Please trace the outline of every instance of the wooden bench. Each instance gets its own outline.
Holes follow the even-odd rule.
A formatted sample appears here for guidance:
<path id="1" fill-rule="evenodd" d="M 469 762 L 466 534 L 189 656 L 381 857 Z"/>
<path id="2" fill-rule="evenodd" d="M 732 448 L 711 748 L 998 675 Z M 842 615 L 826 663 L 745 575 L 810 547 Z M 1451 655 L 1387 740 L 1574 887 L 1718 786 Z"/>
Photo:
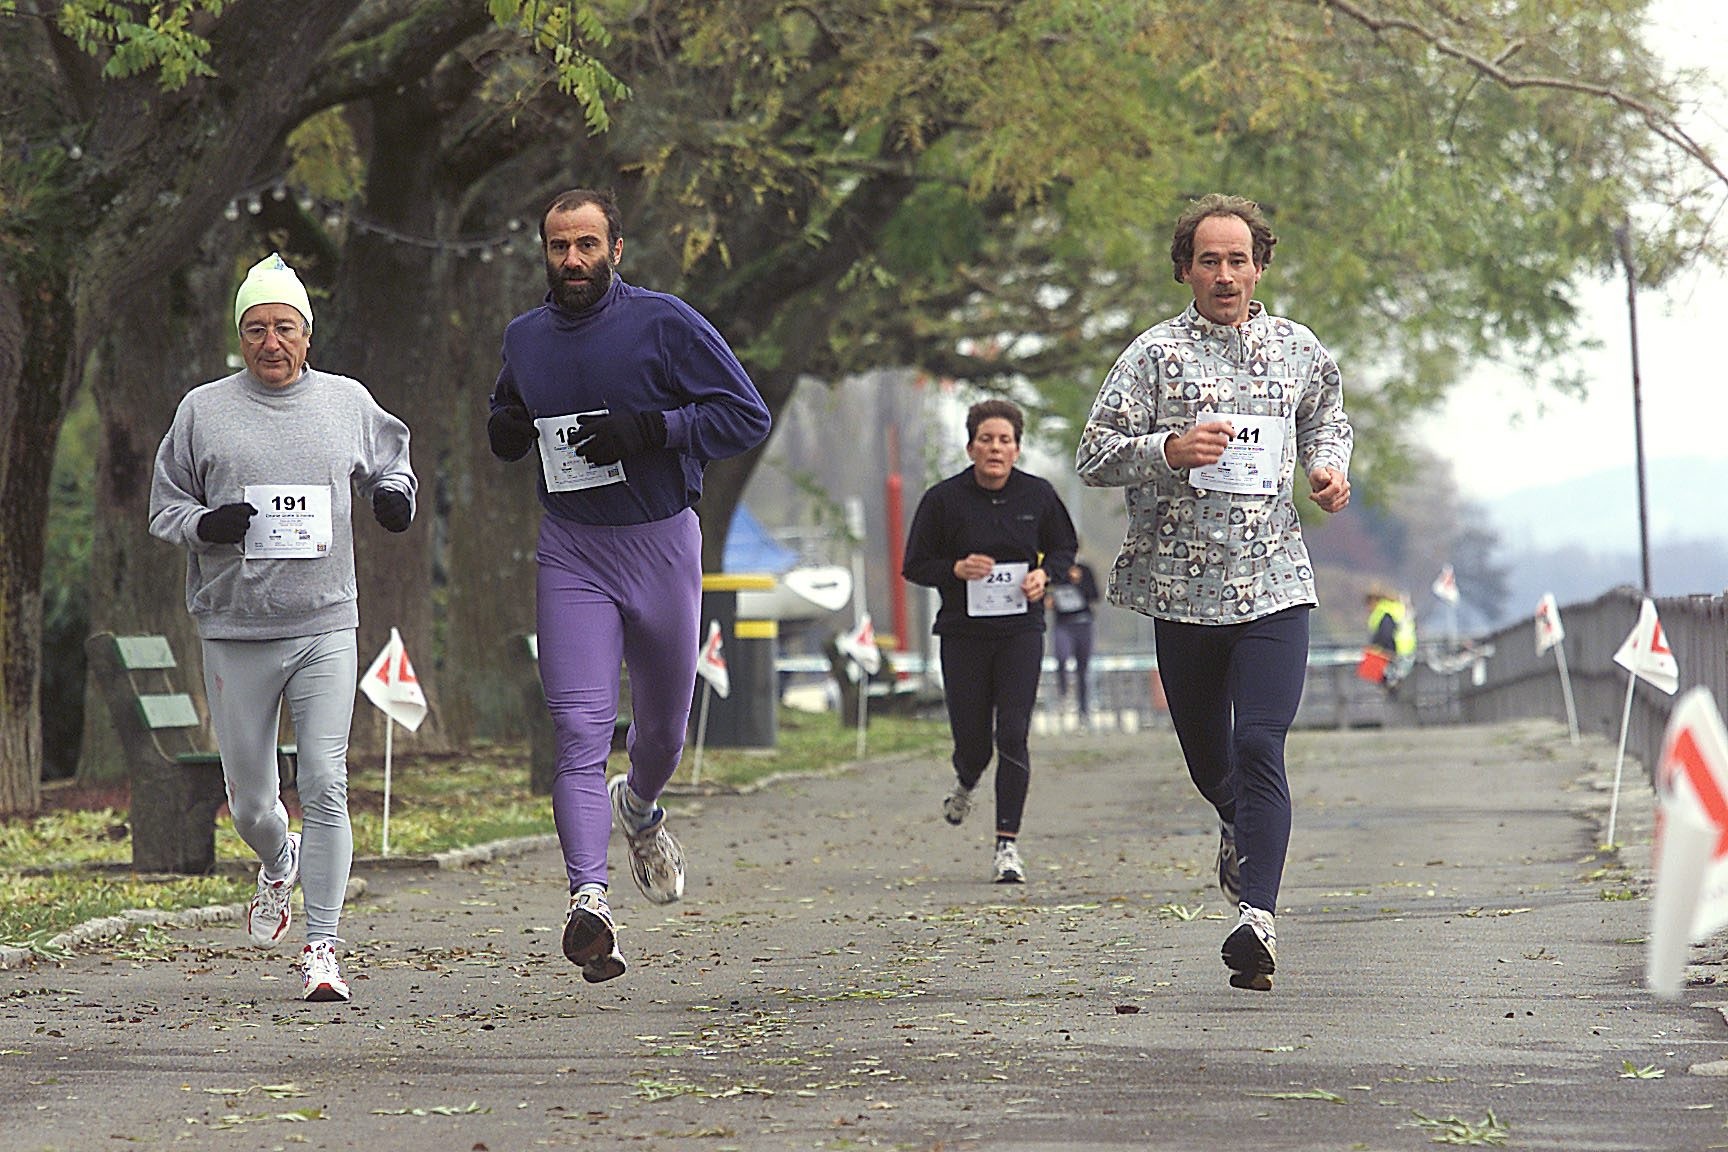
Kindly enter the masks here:
<path id="1" fill-rule="evenodd" d="M 90 635 L 85 644 L 89 666 L 102 692 L 126 759 L 131 792 L 129 821 L 135 870 L 192 874 L 210 873 L 215 868 L 215 817 L 227 799 L 220 756 L 206 735 L 205 723 L 192 696 L 174 681 L 178 666 L 167 638 L 159 635 L 120 636 L 107 632 Z M 278 763 L 285 787 L 293 785 L 296 750 L 290 743 L 278 746 Z"/>

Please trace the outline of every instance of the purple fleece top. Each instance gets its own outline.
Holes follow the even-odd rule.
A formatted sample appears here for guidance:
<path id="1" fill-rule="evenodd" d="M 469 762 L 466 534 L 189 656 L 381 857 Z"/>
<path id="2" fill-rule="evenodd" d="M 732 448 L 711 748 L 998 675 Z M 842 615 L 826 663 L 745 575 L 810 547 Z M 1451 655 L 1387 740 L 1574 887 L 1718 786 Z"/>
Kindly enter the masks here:
<path id="1" fill-rule="evenodd" d="M 605 409 L 615 412 L 663 411 L 666 421 L 666 446 L 625 459 L 626 482 L 571 492 L 547 493 L 543 476 L 537 485 L 544 509 L 561 519 L 592 525 L 628 525 L 663 520 L 693 505 L 700 496 L 705 462 L 744 453 L 767 439 L 771 416 L 753 383 L 723 338 L 697 311 L 676 297 L 630 285 L 615 277 L 600 301 L 580 312 L 570 312 L 550 302 L 515 318 L 506 328 L 502 351 L 503 364 L 491 398 L 491 411 L 519 401 L 535 419 Z"/>

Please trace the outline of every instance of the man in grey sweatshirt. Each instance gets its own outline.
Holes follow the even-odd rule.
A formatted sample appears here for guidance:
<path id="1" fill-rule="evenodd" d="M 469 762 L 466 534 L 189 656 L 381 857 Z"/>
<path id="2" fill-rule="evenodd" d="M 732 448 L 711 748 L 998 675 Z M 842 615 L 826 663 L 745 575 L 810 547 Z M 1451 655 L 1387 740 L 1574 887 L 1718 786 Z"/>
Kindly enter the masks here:
<path id="1" fill-rule="evenodd" d="M 236 831 L 261 859 L 256 893 L 249 907 L 249 933 L 261 947 L 277 946 L 288 934 L 292 887 L 303 880 L 307 940 L 301 956 L 304 999 L 341 1002 L 350 999 L 334 950 L 352 858 L 346 757 L 357 677 L 357 593 L 351 523 L 353 494 L 369 502 L 380 525 L 401 533 L 413 522 L 417 482 L 409 461 L 409 428 L 377 405 L 362 383 L 307 367 L 313 313 L 303 284 L 276 253 L 252 267 L 237 293 L 235 312 L 245 370 L 195 388 L 184 397 L 156 456 L 150 503 L 150 533 L 188 550 L 186 602 L 200 632 L 207 695 Z M 293 833 L 279 792 L 276 740 L 282 701 L 287 700 L 297 744 L 297 788 L 303 812 L 302 833 Z"/>

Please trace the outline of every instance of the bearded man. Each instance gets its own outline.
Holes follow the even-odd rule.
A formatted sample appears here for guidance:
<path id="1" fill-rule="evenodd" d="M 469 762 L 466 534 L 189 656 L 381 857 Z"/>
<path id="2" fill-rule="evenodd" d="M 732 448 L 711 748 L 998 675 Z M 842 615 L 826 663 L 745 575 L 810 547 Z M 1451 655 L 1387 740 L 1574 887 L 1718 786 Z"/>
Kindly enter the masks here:
<path id="1" fill-rule="evenodd" d="M 543 214 L 541 232 L 549 291 L 543 305 L 515 318 L 506 329 L 488 426 L 491 451 L 511 462 L 538 448 L 542 521 L 536 558 L 539 671 L 556 733 L 557 757 L 551 801 L 571 892 L 562 949 L 590 983 L 613 979 L 626 971 L 608 899 L 607 843 L 614 818 L 627 842 L 635 884 L 652 903 L 671 903 L 684 893 L 684 860 L 658 799 L 680 760 L 692 700 L 700 636 L 701 536 L 696 511 L 706 462 L 747 452 L 767 438 L 771 417 L 755 386 L 724 339 L 695 309 L 676 297 L 630 285 L 616 275 L 624 245 L 618 207 L 611 193 L 576 188 L 556 196 Z M 606 781 L 605 770 L 618 710 L 621 664 L 628 667 L 633 691 L 627 773 Z"/>

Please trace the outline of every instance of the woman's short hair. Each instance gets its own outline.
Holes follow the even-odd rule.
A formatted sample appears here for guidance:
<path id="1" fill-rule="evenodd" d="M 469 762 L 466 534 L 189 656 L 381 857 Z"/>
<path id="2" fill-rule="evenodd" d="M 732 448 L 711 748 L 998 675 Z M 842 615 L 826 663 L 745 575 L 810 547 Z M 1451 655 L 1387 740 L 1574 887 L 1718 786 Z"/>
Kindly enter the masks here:
<path id="1" fill-rule="evenodd" d="M 968 444 L 975 440 L 978 429 L 984 421 L 995 418 L 1005 419 L 1013 428 L 1015 442 L 1020 443 L 1024 427 L 1024 414 L 1014 403 L 1000 399 L 989 399 L 973 404 L 968 411 L 966 419 L 967 439 Z"/>

